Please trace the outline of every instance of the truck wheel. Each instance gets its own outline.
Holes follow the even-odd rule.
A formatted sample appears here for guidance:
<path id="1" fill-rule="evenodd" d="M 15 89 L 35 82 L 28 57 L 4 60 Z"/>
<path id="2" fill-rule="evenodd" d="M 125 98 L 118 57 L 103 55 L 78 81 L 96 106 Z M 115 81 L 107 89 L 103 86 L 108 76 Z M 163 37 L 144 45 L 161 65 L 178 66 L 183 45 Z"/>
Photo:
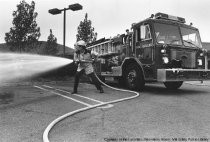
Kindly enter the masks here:
<path id="1" fill-rule="evenodd" d="M 124 78 L 125 82 L 127 88 L 133 90 L 142 90 L 144 89 L 145 83 L 142 71 L 141 70 L 137 65 L 133 64 L 131 64 L 131 66 L 130 64 L 126 70 Z"/>
<path id="2" fill-rule="evenodd" d="M 164 82 L 164 84 L 166 88 L 171 90 L 175 90 L 181 87 L 183 83 L 183 81 L 179 81 L 177 82 Z"/>

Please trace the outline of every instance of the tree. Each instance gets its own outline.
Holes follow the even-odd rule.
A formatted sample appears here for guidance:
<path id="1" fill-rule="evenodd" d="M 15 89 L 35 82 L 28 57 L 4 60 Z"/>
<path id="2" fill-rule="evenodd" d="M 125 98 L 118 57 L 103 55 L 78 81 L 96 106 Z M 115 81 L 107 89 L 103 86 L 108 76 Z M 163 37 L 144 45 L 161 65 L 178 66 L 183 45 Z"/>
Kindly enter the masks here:
<path id="1" fill-rule="evenodd" d="M 57 45 L 57 39 L 53 34 L 51 28 L 50 30 L 50 35 L 48 37 L 47 43 L 45 48 L 44 49 L 44 54 L 50 55 L 54 55 L 58 52 Z"/>
<path id="2" fill-rule="evenodd" d="M 13 27 L 11 27 L 9 32 L 7 33 L 5 33 L 5 40 L 7 44 L 8 45 L 9 45 L 11 50 L 15 51 L 19 50 L 20 52 L 29 50 L 29 48 L 35 47 L 36 43 L 37 43 L 40 36 L 40 29 L 41 28 L 37 27 L 36 18 L 38 14 L 39 13 L 35 12 L 35 2 L 33 1 L 32 0 L 31 4 L 26 3 L 25 0 L 22 0 L 17 6 L 17 10 L 15 11 L 13 11 L 13 23 L 12 21 Z"/>
<path id="3" fill-rule="evenodd" d="M 83 40 L 87 43 L 91 43 L 93 41 L 97 39 L 95 39 L 96 37 L 94 36 L 98 34 L 96 33 L 94 33 L 94 28 L 90 25 L 92 24 L 91 20 L 88 20 L 88 14 L 86 13 L 84 21 L 81 21 L 79 26 L 78 27 L 78 34 L 76 35 L 77 41 L 82 40 Z"/>

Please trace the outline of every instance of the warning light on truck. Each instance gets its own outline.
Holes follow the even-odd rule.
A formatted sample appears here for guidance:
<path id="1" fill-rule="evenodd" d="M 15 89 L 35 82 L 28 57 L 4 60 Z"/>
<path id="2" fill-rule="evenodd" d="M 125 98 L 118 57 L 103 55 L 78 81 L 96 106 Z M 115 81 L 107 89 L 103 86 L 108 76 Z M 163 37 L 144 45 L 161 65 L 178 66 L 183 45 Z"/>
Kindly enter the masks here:
<path id="1" fill-rule="evenodd" d="M 158 18 L 164 19 L 177 21 L 183 23 L 187 22 L 185 20 L 185 18 L 174 16 L 162 13 L 158 12 L 160 13 L 156 13 L 155 16 L 156 19 L 160 19 Z"/>

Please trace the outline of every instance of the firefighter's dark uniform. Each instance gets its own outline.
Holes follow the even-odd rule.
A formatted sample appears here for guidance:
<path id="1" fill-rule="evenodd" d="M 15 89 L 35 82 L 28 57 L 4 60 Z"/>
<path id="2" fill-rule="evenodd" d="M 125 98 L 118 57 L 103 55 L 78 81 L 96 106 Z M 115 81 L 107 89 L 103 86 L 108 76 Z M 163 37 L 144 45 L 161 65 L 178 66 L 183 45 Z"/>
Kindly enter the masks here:
<path id="1" fill-rule="evenodd" d="M 93 83 L 100 92 L 101 93 L 103 93 L 104 92 L 100 82 L 99 81 L 96 76 L 94 72 L 93 66 L 91 60 L 92 62 L 92 55 L 95 55 L 95 53 L 88 50 L 83 47 L 84 49 L 83 48 L 83 53 L 79 52 L 81 51 L 76 51 L 78 52 L 74 54 L 74 61 L 77 62 L 78 62 L 78 66 L 77 71 L 75 76 L 74 89 L 72 93 L 73 95 L 73 93 L 77 93 L 78 83 L 79 85 L 79 80 L 82 75 L 83 73 L 84 75 L 84 73 L 90 77 Z"/>

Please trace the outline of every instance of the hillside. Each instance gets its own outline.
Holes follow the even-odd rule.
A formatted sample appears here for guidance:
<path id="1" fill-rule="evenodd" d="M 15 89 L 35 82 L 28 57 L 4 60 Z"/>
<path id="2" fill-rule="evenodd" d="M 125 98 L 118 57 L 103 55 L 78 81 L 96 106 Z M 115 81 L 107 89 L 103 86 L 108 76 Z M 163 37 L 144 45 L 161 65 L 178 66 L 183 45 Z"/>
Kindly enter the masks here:
<path id="1" fill-rule="evenodd" d="M 65 54 L 68 55 L 73 55 L 74 51 L 75 50 L 66 46 L 65 49 Z M 58 45 L 57 47 L 58 51 L 57 55 L 63 55 L 63 45 L 59 44 Z M 46 47 L 46 43 L 48 42 L 45 41 L 39 41 L 39 45 L 40 43 L 39 48 L 42 49 L 45 47 Z"/>
<path id="2" fill-rule="evenodd" d="M 3 43 L 1 44 L 0 45 L 0 52 L 9 52 L 9 50 L 6 45 L 7 44 Z"/>
<path id="3" fill-rule="evenodd" d="M 46 41 L 39 41 L 38 46 L 37 44 L 38 48 L 35 50 L 31 50 L 30 53 L 36 53 L 41 54 L 43 49 L 44 49 L 45 46 L 46 48 Z M 3 44 L 0 44 L 0 52 L 10 52 L 10 51 L 6 44 L 5 43 L 1 43 Z M 73 56 L 74 49 L 70 48 L 66 46 L 65 49 L 65 54 L 68 56 Z M 63 45 L 59 44 L 58 43 L 57 50 L 58 48 L 58 53 L 55 55 L 59 56 L 63 55 Z"/>

